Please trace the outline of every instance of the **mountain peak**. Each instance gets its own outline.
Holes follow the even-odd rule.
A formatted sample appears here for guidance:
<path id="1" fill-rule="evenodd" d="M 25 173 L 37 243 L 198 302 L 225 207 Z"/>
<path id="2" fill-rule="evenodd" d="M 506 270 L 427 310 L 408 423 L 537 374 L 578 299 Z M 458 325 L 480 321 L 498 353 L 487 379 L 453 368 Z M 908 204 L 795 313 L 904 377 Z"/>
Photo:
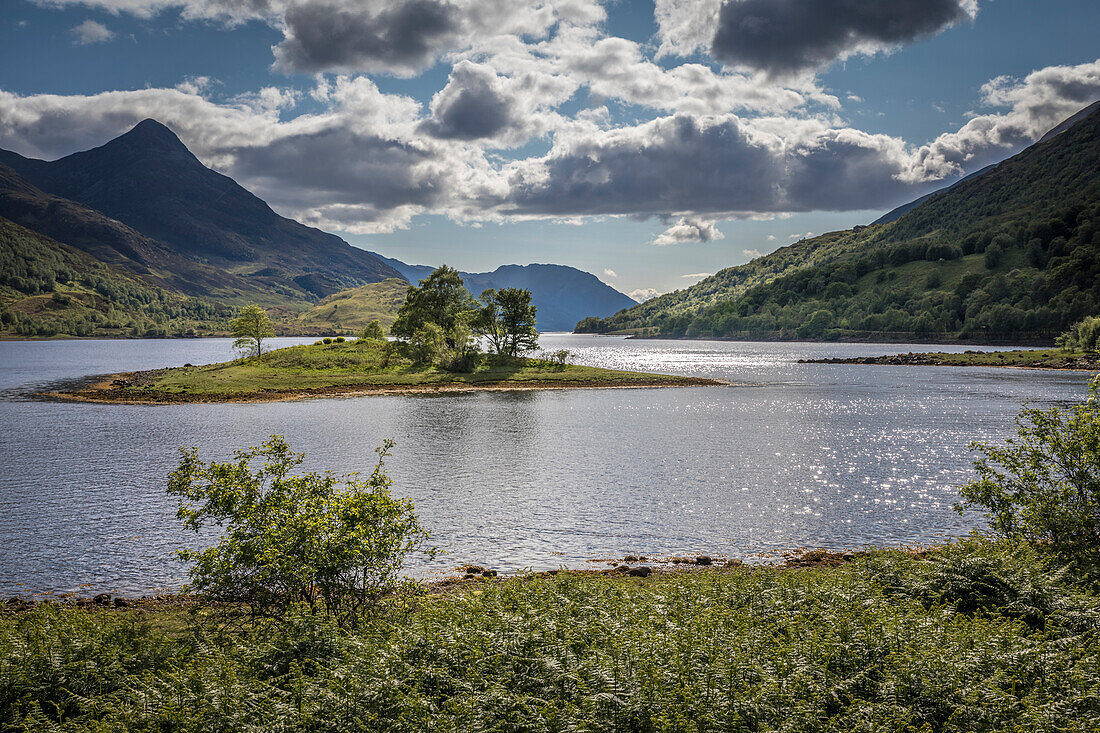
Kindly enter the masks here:
<path id="1" fill-rule="evenodd" d="M 190 155 L 190 151 L 173 131 L 163 124 L 151 118 L 147 118 L 138 123 L 129 131 L 118 137 L 115 141 L 123 141 L 133 146 L 157 149 L 165 151 L 181 151 Z"/>

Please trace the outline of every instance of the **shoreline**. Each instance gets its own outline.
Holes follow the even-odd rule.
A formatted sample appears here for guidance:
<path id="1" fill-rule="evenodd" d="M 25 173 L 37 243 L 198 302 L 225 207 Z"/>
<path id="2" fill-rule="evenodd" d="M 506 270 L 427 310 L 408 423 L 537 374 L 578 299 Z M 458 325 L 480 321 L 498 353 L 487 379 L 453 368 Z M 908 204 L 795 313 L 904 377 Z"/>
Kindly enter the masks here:
<path id="1" fill-rule="evenodd" d="M 86 385 L 81 389 L 68 390 L 60 389 L 32 393 L 38 399 L 78 403 L 146 405 L 193 404 L 234 404 L 296 401 L 301 399 L 406 395 L 443 395 L 479 392 L 516 392 L 591 389 L 634 389 L 672 387 L 733 386 L 733 383 L 708 378 L 653 375 L 652 379 L 624 380 L 620 383 L 596 380 L 520 381 L 488 381 L 480 383 L 444 382 L 433 384 L 385 384 L 335 385 L 320 387 L 260 391 L 256 392 L 200 395 L 167 393 L 135 395 L 126 387 L 120 387 L 115 383 L 145 380 L 165 370 L 152 370 L 148 372 L 123 372 L 75 380 Z"/>
<path id="2" fill-rule="evenodd" d="M 971 351 L 960 353 L 931 352 L 876 356 L 840 357 L 813 359 L 798 359 L 798 364 L 834 364 L 859 365 L 963 367 L 1002 368 L 1047 371 L 1100 372 L 1100 355 L 1073 354 L 1052 350 L 1027 350 L 987 352 Z"/>

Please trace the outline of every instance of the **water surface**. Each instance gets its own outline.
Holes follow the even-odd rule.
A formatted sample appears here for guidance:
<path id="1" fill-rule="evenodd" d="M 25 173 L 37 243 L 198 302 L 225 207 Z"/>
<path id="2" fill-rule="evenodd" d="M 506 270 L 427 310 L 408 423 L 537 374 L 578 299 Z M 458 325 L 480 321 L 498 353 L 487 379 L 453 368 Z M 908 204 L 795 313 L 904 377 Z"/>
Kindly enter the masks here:
<path id="1" fill-rule="evenodd" d="M 969 440 L 1006 438 L 1023 400 L 1043 405 L 1081 399 L 1087 387 L 1087 374 L 1003 369 L 796 364 L 798 359 L 882 354 L 913 350 L 961 350 L 967 347 L 890 345 L 631 340 L 548 333 L 541 338 L 545 349 L 571 348 L 576 363 L 726 379 L 739 386 L 661 389 L 470 393 L 461 395 L 334 398 L 282 403 L 185 405 L 99 405 L 28 401 L 17 396 L 31 386 L 89 374 L 226 360 L 233 355 L 227 339 L 0 342 L 0 511 L 0 595 L 36 591 L 112 591 L 133 594 L 177 586 L 184 574 L 171 551 L 192 539 L 176 526 L 174 500 L 164 493 L 165 478 L 176 464 L 179 446 L 197 446 L 205 459 L 228 459 L 233 449 L 259 444 L 271 433 L 283 434 L 313 469 L 370 470 L 382 439 L 398 441 L 389 465 L 397 494 L 411 497 L 445 556 L 413 567 L 420 574 L 474 561 L 503 571 L 582 564 L 591 558 L 690 553 L 743 556 L 762 550 L 923 543 L 966 533 L 982 519 L 952 512 L 958 485 L 971 477 Z M 310 339 L 274 339 L 274 347 Z"/>

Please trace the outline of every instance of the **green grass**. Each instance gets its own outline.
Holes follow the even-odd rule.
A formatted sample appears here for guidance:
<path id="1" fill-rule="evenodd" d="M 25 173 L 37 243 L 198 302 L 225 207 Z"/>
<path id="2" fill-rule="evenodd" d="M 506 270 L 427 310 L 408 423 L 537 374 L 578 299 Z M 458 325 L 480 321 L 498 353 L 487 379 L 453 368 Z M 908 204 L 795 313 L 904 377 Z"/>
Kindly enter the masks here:
<path id="1" fill-rule="evenodd" d="M 569 575 L 477 584 L 454 595 L 429 596 L 351 632 L 336 629 L 320 618 L 296 617 L 279 626 L 232 633 L 158 620 L 158 614 L 44 607 L 0 619 L 0 725 L 9 730 L 63 730 L 563 731 L 1080 731 L 1100 730 L 1100 601 L 1090 587 L 1029 549 L 966 541 L 925 556 L 887 550 L 868 554 L 840 567 L 791 570 L 746 567 L 643 579 Z"/>
<path id="2" fill-rule="evenodd" d="M 261 356 L 205 366 L 175 368 L 137 375 L 134 386 L 109 390 L 109 397 L 122 399 L 228 399 L 285 395 L 296 393 L 364 389 L 506 385 L 520 387 L 665 385 L 704 384 L 710 381 L 665 375 L 613 370 L 573 365 L 554 365 L 539 359 L 482 356 L 475 370 L 469 373 L 451 372 L 396 357 L 385 367 L 385 346 L 379 341 L 352 342 L 298 346 L 275 350 Z"/>
<path id="3" fill-rule="evenodd" d="M 360 331 L 372 320 L 379 320 L 387 330 L 395 319 L 398 310 L 404 302 L 409 285 L 405 280 L 388 279 L 381 282 L 341 291 L 327 297 L 297 317 L 297 324 L 325 328 L 332 333 L 354 333 Z"/>
<path id="4" fill-rule="evenodd" d="M 1046 349 L 1044 350 L 1023 350 L 988 352 L 975 352 L 953 353 L 931 352 L 925 355 L 946 365 L 961 366 L 1013 366 L 1043 368 L 1059 368 L 1068 361 L 1076 361 L 1080 359 L 1090 359 L 1092 363 L 1097 363 L 1096 357 L 1087 355 L 1082 352 L 1069 352 L 1059 349 Z"/>

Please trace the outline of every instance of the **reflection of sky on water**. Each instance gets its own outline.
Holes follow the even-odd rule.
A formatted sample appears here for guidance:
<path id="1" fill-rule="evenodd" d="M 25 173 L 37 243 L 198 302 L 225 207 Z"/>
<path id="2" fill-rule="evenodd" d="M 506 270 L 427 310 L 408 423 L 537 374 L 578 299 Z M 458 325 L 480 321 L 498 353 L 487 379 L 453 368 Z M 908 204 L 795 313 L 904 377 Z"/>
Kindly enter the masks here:
<path id="1" fill-rule="evenodd" d="M 376 445 L 389 436 L 398 442 L 388 465 L 398 494 L 411 496 L 445 554 L 434 566 L 442 570 L 469 560 L 507 570 L 577 564 L 594 557 L 697 552 L 732 556 L 799 546 L 844 547 L 926 542 L 967 532 L 979 519 L 952 512 L 957 486 L 970 477 L 968 442 L 975 438 L 1004 438 L 1022 401 L 1045 403 L 1081 398 L 1088 378 L 1084 374 L 985 369 L 800 365 L 797 358 L 891 353 L 923 347 L 827 344 L 639 341 L 554 334 L 542 337 L 546 349 L 570 348 L 577 363 L 719 377 L 743 387 L 476 393 L 446 396 L 378 397 L 241 405 L 123 406 L 0 401 L 0 595 L 22 584 L 32 588 L 71 589 L 82 583 L 134 592 L 174 583 L 181 577 L 170 553 L 189 538 L 176 528 L 173 504 L 162 488 L 181 445 L 197 445 L 206 459 L 226 459 L 234 448 L 257 444 L 271 433 L 283 433 L 312 469 L 371 470 Z M 0 343 L 0 389 L 90 373 L 225 359 L 229 352 L 226 340 Z"/>

